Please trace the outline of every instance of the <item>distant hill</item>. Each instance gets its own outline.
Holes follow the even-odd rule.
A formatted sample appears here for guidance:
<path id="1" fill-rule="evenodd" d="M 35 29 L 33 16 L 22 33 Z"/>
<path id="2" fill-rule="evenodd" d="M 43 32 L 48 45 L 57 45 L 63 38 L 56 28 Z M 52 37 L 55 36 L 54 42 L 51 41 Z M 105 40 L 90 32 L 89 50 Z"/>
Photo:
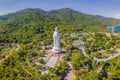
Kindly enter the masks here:
<path id="1" fill-rule="evenodd" d="M 0 16 L 0 20 L 2 20 L 6 21 L 12 18 L 15 18 L 20 19 L 16 17 L 22 17 L 27 16 L 27 17 L 27 18 L 32 17 L 33 17 L 33 14 L 36 14 L 41 15 L 39 14 L 44 15 L 46 15 L 52 17 L 52 18 L 60 20 L 62 23 L 63 24 L 72 25 L 81 27 L 85 26 L 83 27 L 89 27 L 89 25 L 93 25 L 92 26 L 95 24 L 98 24 L 102 26 L 102 27 L 105 26 L 114 25 L 120 23 L 120 20 L 119 20 L 112 18 L 107 18 L 102 16 L 96 15 L 92 15 L 86 14 L 73 10 L 69 8 L 58 9 L 58 10 L 45 11 L 41 9 L 37 8 L 26 8 L 28 9 L 24 9 L 19 11 L 15 13 L 10 14 L 2 16 Z M 34 16 L 35 19 L 37 16 Z M 30 15 L 32 16 L 28 16 L 26 15 Z"/>

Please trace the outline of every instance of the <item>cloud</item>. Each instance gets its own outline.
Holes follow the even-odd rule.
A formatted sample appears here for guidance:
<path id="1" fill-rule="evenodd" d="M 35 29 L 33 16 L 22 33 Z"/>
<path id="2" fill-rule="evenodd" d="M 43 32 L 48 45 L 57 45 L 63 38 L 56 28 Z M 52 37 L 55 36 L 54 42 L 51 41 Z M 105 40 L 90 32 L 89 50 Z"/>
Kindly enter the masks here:
<path id="1" fill-rule="evenodd" d="M 2 11 L 1 13 L 0 11 L 0 16 L 13 12 L 11 11 Z"/>
<path id="2" fill-rule="evenodd" d="M 116 14 L 113 14 L 113 18 L 120 19 L 120 13 Z"/>
<path id="3" fill-rule="evenodd" d="M 120 19 L 120 12 L 116 12 L 118 13 L 107 13 L 103 15 L 103 16 L 111 18 Z"/>

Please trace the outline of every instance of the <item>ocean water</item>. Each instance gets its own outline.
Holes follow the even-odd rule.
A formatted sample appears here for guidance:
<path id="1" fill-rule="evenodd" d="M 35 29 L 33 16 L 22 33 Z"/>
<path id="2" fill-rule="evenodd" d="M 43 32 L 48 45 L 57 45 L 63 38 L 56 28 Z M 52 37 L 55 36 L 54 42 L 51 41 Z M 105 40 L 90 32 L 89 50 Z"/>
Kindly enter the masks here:
<path id="1" fill-rule="evenodd" d="M 115 30 L 115 32 L 120 32 L 120 25 L 116 26 L 114 26 Z M 112 31 L 112 27 L 109 27 L 108 30 L 111 31 Z"/>

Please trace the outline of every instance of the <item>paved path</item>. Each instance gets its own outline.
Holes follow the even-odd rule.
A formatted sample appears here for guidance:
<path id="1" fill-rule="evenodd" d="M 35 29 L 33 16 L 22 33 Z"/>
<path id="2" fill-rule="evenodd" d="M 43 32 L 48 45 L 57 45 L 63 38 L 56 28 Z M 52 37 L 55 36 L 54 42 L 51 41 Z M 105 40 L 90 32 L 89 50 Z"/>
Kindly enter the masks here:
<path id="1" fill-rule="evenodd" d="M 69 62 L 67 62 L 67 64 L 69 67 L 65 74 L 62 76 L 62 80 L 75 80 L 76 77 L 72 69 L 73 69 L 71 63 Z"/>
<path id="2" fill-rule="evenodd" d="M 75 80 L 75 76 L 73 72 L 73 70 L 68 70 L 68 72 L 64 80 Z"/>
<path id="3" fill-rule="evenodd" d="M 45 66 L 52 67 L 54 67 L 55 66 L 57 61 L 58 61 L 58 57 L 51 56 L 49 60 L 48 61 Z"/>

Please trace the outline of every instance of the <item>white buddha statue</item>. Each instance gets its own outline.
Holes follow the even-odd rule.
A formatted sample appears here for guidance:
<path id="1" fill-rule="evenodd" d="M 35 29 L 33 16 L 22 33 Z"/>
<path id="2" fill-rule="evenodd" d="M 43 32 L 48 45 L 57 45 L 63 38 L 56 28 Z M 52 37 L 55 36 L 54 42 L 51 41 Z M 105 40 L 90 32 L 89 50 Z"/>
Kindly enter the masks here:
<path id="1" fill-rule="evenodd" d="M 60 40 L 60 35 L 58 31 L 58 28 L 56 26 L 55 31 L 53 35 L 54 47 L 53 45 L 52 52 L 55 53 L 61 53 Z"/>

